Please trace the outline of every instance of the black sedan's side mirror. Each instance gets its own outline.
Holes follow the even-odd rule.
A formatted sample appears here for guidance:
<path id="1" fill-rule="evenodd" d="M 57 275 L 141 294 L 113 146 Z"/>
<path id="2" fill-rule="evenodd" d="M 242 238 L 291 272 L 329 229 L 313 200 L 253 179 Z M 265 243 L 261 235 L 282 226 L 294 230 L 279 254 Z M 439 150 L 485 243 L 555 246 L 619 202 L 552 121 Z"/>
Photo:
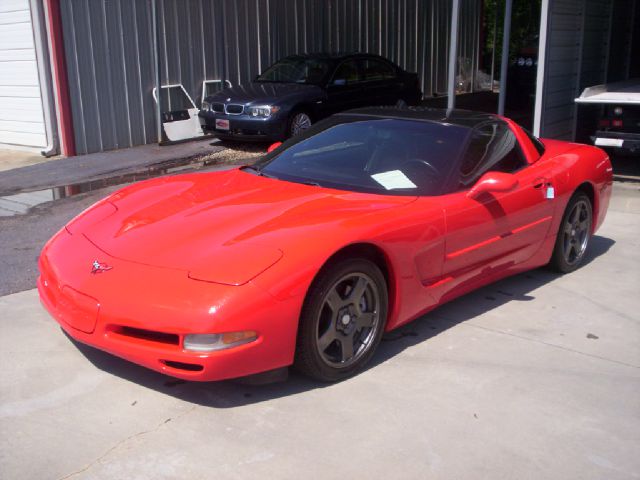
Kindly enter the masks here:
<path id="1" fill-rule="evenodd" d="M 347 84 L 347 83 L 346 79 L 335 79 L 332 83 L 332 85 L 341 86 L 343 86 Z"/>

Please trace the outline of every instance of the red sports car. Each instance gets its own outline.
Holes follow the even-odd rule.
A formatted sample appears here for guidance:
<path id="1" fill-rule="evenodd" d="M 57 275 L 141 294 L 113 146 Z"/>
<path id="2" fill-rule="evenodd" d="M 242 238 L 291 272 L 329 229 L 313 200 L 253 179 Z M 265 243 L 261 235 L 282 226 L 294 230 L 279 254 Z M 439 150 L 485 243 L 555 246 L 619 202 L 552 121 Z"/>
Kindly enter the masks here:
<path id="1" fill-rule="evenodd" d="M 389 331 L 462 294 L 506 276 L 548 264 L 560 272 L 570 272 L 581 264 L 591 236 L 604 220 L 612 189 L 612 168 L 606 153 L 592 146 L 536 138 L 506 118 L 481 113 L 412 108 L 371 108 L 351 111 L 328 118 L 265 155 L 254 165 L 223 172 L 190 174 L 156 179 L 129 186 L 107 197 L 76 217 L 50 240 L 41 253 L 38 286 L 42 302 L 67 333 L 75 339 L 144 366 L 182 379 L 206 381 L 243 376 L 291 365 L 321 381 L 337 381 L 360 371 L 373 355 L 384 331 Z"/>

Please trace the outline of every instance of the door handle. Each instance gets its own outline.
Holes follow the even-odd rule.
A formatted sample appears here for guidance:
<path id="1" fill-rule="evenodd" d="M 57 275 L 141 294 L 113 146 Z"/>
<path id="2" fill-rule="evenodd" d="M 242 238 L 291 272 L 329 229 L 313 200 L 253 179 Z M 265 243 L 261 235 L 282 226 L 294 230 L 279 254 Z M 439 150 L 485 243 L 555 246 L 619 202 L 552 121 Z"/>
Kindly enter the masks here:
<path id="1" fill-rule="evenodd" d="M 546 179 L 542 178 L 537 178 L 533 183 L 533 187 L 537 189 L 541 189 L 542 188 L 548 184 L 548 182 Z"/>

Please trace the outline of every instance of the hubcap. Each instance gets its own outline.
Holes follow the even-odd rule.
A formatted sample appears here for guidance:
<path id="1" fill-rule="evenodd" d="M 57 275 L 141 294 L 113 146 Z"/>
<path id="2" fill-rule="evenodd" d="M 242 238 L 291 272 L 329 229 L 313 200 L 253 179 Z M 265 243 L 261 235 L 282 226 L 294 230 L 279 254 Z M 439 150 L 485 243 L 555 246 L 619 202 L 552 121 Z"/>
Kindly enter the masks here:
<path id="1" fill-rule="evenodd" d="M 307 114 L 303 113 L 299 113 L 295 115 L 292 121 L 291 130 L 292 135 L 294 136 L 309 128 L 312 123 L 310 118 Z"/>
<path id="2" fill-rule="evenodd" d="M 379 323 L 379 295 L 376 285 L 370 277 L 363 273 L 353 273 L 343 277 L 333 285 L 325 296 L 318 315 L 316 342 L 322 360 L 327 364 L 333 367 L 343 368 L 351 365 L 364 355 L 372 344 L 376 334 Z"/>
<path id="3" fill-rule="evenodd" d="M 573 207 L 569 214 L 566 218 L 563 231 L 563 253 L 565 261 L 570 265 L 573 265 L 581 259 L 587 247 L 591 225 L 591 217 L 589 207 L 585 200 L 579 200 Z"/>

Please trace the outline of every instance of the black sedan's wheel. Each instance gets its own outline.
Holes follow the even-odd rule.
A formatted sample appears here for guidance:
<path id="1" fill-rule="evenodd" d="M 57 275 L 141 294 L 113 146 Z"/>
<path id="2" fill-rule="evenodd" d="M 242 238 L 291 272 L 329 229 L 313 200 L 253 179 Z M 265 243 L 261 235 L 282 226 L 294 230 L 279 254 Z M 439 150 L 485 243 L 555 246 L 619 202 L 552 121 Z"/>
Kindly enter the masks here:
<path id="1" fill-rule="evenodd" d="M 327 382 L 340 380 L 356 373 L 369 361 L 380 341 L 386 320 L 388 299 L 386 282 L 380 269 L 372 262 L 362 259 L 355 259 L 341 262 L 327 267 L 314 282 L 307 295 L 300 319 L 295 365 L 302 372 L 316 379 Z"/>
<path id="2" fill-rule="evenodd" d="M 311 127 L 312 123 L 311 117 L 307 113 L 303 112 L 298 112 L 293 114 L 290 120 L 289 125 L 289 133 L 291 137 L 298 135 L 306 130 Z"/>
<path id="3" fill-rule="evenodd" d="M 568 273 L 578 268 L 582 261 L 588 246 L 591 235 L 592 221 L 592 206 L 589 198 L 584 192 L 578 192 L 572 197 L 567 206 L 558 232 L 554 249 L 551 260 L 549 265 L 554 269 L 563 273 Z"/>

